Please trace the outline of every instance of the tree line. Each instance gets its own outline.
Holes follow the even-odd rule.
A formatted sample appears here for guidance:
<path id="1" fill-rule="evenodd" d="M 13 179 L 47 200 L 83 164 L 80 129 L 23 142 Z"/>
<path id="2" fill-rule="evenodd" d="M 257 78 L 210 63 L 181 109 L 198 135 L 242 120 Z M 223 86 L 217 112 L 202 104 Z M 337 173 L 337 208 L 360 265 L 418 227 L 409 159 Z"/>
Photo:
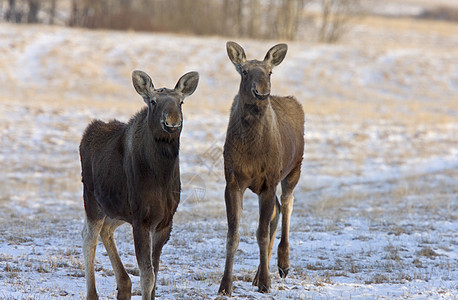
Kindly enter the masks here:
<path id="1" fill-rule="evenodd" d="M 20 23 L 32 23 L 55 24 L 96 29 L 101 28 L 123 30 L 153 31 L 187 33 L 201 35 L 218 35 L 264 39 L 275 39 L 292 40 L 296 39 L 301 28 L 312 28 L 318 40 L 324 42 L 336 42 L 348 29 L 351 21 L 360 11 L 359 0 L 202 0 L 43 0 L 0 0 L 0 16 L 5 22 Z"/>

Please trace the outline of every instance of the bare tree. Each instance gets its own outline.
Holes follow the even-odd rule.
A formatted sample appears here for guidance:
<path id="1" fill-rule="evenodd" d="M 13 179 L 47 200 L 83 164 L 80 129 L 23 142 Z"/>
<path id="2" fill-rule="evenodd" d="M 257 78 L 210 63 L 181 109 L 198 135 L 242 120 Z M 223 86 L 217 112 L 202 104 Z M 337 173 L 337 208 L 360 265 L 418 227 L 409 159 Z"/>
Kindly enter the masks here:
<path id="1" fill-rule="evenodd" d="M 7 11 L 5 15 L 5 19 L 10 22 L 17 22 L 16 4 L 16 0 L 9 0 L 8 2 L 9 6 Z"/>
<path id="2" fill-rule="evenodd" d="M 303 16 L 302 12 L 308 0 L 272 0 L 268 1 L 252 0 L 223 0 L 219 1 L 207 0 L 71 0 L 70 11 L 68 22 L 69 26 L 78 26 L 90 28 L 106 28 L 178 32 L 196 34 L 216 34 L 241 37 L 262 38 L 294 39 Z M 36 0 L 21 0 L 25 1 L 38 1 Z"/>
<path id="3" fill-rule="evenodd" d="M 72 0 L 70 8 L 70 17 L 68 22 L 69 26 L 77 26 L 78 24 L 78 1 L 76 0 Z"/>
<path id="4" fill-rule="evenodd" d="M 321 0 L 322 11 L 321 12 L 322 17 L 321 24 L 319 31 L 319 40 L 322 42 L 332 43 L 336 42 L 347 32 L 348 32 L 351 19 L 360 13 L 360 5 L 359 0 Z"/>
<path id="5" fill-rule="evenodd" d="M 27 23 L 38 23 L 38 14 L 40 9 L 41 1 L 39 0 L 28 0 L 28 6 Z"/>
<path id="6" fill-rule="evenodd" d="M 306 3 L 306 0 L 282 0 L 280 5 L 278 9 L 279 13 L 278 14 L 276 27 L 277 29 L 277 38 L 290 40 L 294 39 L 297 32 L 299 23 L 302 17 L 302 13 Z"/>
<path id="7" fill-rule="evenodd" d="M 121 9 L 126 10 L 130 10 L 130 9 L 132 5 L 132 1 L 130 0 L 119 0 Z"/>
<path id="8" fill-rule="evenodd" d="M 55 22 L 57 7 L 57 0 L 50 0 L 49 15 L 49 24 L 53 25 Z"/>
<path id="9" fill-rule="evenodd" d="M 260 31 L 260 19 L 261 9 L 260 5 L 259 0 L 250 0 L 250 11 L 249 26 L 248 35 L 251 37 L 259 37 Z"/>
<path id="10" fill-rule="evenodd" d="M 235 12 L 234 16 L 235 34 L 237 35 L 242 36 L 244 35 L 243 24 L 242 25 L 243 19 L 243 0 L 236 0 L 235 3 Z"/>

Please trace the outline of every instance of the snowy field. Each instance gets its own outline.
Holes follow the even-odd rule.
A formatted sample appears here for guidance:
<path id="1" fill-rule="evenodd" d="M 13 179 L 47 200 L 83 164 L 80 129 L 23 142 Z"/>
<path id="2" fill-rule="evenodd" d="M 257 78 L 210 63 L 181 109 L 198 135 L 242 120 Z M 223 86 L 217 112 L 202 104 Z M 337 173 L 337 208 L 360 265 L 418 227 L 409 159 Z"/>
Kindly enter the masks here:
<path id="1" fill-rule="evenodd" d="M 241 228 L 241 240 L 234 267 L 234 299 L 456 299 L 458 286 L 458 31 L 457 24 L 395 20 L 382 25 L 376 17 L 359 25 L 341 44 L 331 45 L 291 42 L 285 61 L 272 72 L 273 94 L 296 96 L 306 111 L 306 147 L 301 179 L 296 189 L 291 225 L 291 271 L 285 281 L 280 278 L 276 266 L 276 243 L 271 264 L 272 285 L 271 294 L 259 294 L 251 284 L 258 262 L 258 248 L 255 236 L 258 213 L 257 199 L 248 190 L 245 196 Z M 126 120 L 144 104 L 131 85 L 130 73 L 135 68 L 150 74 L 156 87 L 173 87 L 180 76 L 189 71 L 199 71 L 201 80 L 196 92 L 184 103 L 184 128 L 181 138 L 182 201 L 175 216 L 172 235 L 162 254 L 156 295 L 161 299 L 215 299 L 223 271 L 225 252 L 226 220 L 223 194 L 222 149 L 231 101 L 238 89 L 239 77 L 226 55 L 225 38 L 213 37 L 200 38 L 175 35 L 95 31 L 37 26 L 0 25 L 0 299 L 28 299 L 83 298 L 85 294 L 81 233 L 84 218 L 78 144 L 85 126 L 93 118 Z M 115 234 L 121 257 L 131 276 L 136 297 L 141 293 L 130 226 L 124 224 Z M 96 257 L 96 283 L 101 299 L 115 299 L 115 278 L 105 250 L 100 241 Z M 275 41 L 237 40 L 245 48 L 248 58 L 262 58 Z"/>

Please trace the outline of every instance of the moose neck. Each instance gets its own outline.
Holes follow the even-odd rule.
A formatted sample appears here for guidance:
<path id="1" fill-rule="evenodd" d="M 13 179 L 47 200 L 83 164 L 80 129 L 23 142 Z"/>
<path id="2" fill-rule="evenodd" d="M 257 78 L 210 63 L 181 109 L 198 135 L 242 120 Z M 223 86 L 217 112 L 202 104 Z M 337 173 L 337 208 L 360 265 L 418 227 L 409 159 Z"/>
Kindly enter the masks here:
<path id="1" fill-rule="evenodd" d="M 274 137 L 276 130 L 276 120 L 275 113 L 272 108 L 270 96 L 264 100 L 258 100 L 252 96 L 246 95 L 240 92 L 239 93 L 233 105 L 231 116 L 231 124 L 230 126 L 233 136 L 231 137 L 241 142 L 247 149 L 245 150 L 251 152 L 257 149 L 261 151 L 264 148 L 260 145 L 269 144 Z"/>
<path id="2" fill-rule="evenodd" d="M 149 161 L 156 161 L 159 163 L 166 163 L 170 164 L 174 160 L 178 160 L 179 148 L 179 144 L 180 132 L 174 134 L 170 134 L 164 131 L 161 126 L 159 121 L 155 120 L 154 112 L 149 108 L 146 117 L 146 127 L 148 131 L 147 137 L 148 136 L 151 138 L 145 139 L 146 147 L 143 149 L 147 149 L 150 151 L 143 154 L 151 156 Z"/>
<path id="3" fill-rule="evenodd" d="M 236 108 L 237 110 L 235 115 L 239 116 L 241 119 L 241 124 L 248 129 L 251 128 L 263 125 L 265 119 L 271 117 L 271 109 L 270 96 L 263 100 L 258 100 L 250 93 L 243 92 L 240 89 L 238 96 L 238 104 Z"/>

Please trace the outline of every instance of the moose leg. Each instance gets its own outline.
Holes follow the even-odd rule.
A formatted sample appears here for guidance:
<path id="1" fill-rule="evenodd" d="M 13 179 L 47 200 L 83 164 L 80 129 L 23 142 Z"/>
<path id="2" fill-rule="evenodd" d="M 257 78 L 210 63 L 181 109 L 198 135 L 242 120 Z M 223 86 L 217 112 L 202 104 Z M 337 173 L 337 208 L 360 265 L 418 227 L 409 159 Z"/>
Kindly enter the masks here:
<path id="1" fill-rule="evenodd" d="M 161 230 L 154 233 L 153 238 L 153 251 L 152 255 L 154 271 L 156 280 L 155 281 L 152 294 L 153 294 L 153 298 L 155 297 L 155 293 L 157 281 L 157 276 L 159 268 L 160 257 L 162 250 L 163 247 L 167 242 L 170 236 L 171 228 L 172 230 L 172 225 L 170 224 L 171 225 Z"/>
<path id="2" fill-rule="evenodd" d="M 142 300 L 152 300 L 152 292 L 155 282 L 155 276 L 153 272 L 152 259 L 152 244 L 151 233 L 150 228 L 155 228 L 155 226 L 147 226 L 141 222 L 132 223 L 135 249 L 137 261 L 140 271 L 140 281 L 142 296 Z"/>
<path id="3" fill-rule="evenodd" d="M 258 280 L 258 291 L 264 293 L 268 293 L 270 288 L 270 275 L 268 257 L 269 255 L 268 250 L 270 242 L 270 224 L 275 205 L 275 189 L 267 190 L 262 192 L 259 197 L 259 208 L 260 214 L 259 223 L 256 236 L 260 252 L 260 260 Z"/>
<path id="4" fill-rule="evenodd" d="M 91 220 L 86 217 L 84 226 L 82 231 L 83 245 L 83 254 L 85 262 L 85 273 L 87 292 L 87 299 L 98 299 L 98 297 L 95 285 L 94 261 L 97 243 L 98 237 L 104 221 L 104 219 Z"/>
<path id="5" fill-rule="evenodd" d="M 115 241 L 113 237 L 113 233 L 118 227 L 124 223 L 123 221 L 116 220 L 106 217 L 102 227 L 100 235 L 103 243 L 107 252 L 113 268 L 115 274 L 117 285 L 118 294 L 117 295 L 117 299 L 131 299 L 131 281 L 122 263 L 118 253 Z"/>
<path id="6" fill-rule="evenodd" d="M 277 229 L 278 223 L 280 216 L 280 204 L 277 197 L 276 198 L 276 206 L 274 206 L 274 210 L 271 218 L 270 225 L 270 241 L 268 251 L 268 263 L 270 266 L 271 257 Z M 258 269 L 254 278 L 253 283 L 254 286 L 258 286 L 259 272 L 259 266 Z"/>
<path id="7" fill-rule="evenodd" d="M 240 189 L 235 179 L 231 181 L 233 182 L 226 185 L 225 194 L 226 211 L 227 215 L 228 229 L 226 245 L 226 258 L 224 274 L 220 286 L 218 293 L 223 295 L 230 296 L 232 292 L 232 275 L 234 256 L 239 244 L 240 237 L 239 230 L 240 220 L 242 209 L 242 200 L 244 189 Z"/>
<path id="8" fill-rule="evenodd" d="M 281 183 L 282 188 L 281 203 L 282 224 L 281 235 L 281 239 L 280 243 L 278 247 L 278 265 L 279 273 L 281 278 L 286 278 L 290 267 L 289 260 L 289 234 L 290 218 L 293 208 L 293 204 L 294 200 L 293 195 L 293 191 L 299 179 L 301 170 L 301 164 L 299 163 L 291 172 Z"/>

